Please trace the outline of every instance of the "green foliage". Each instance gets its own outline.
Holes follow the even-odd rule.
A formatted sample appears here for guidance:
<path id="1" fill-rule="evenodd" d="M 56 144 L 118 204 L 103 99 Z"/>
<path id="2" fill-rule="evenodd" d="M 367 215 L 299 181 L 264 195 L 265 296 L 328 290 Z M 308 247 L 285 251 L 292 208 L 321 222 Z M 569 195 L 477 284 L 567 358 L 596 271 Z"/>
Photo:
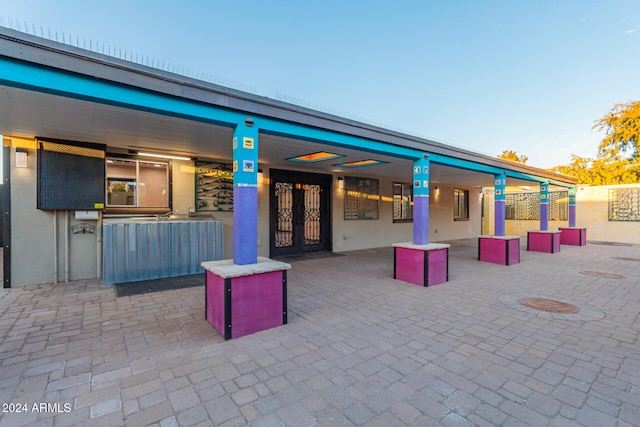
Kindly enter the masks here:
<path id="1" fill-rule="evenodd" d="M 599 147 L 599 152 L 601 156 L 619 157 L 619 156 L 637 160 L 640 159 L 640 101 L 633 101 L 623 104 L 616 104 L 610 112 L 602 118 L 597 121 L 593 128 L 605 132 L 606 136 L 602 141 Z"/>
<path id="2" fill-rule="evenodd" d="M 515 151 L 511 150 L 503 150 L 503 152 L 499 155 L 497 157 L 504 160 L 515 162 L 523 164 L 526 164 L 528 157 L 523 155 L 519 156 Z"/>
<path id="3" fill-rule="evenodd" d="M 626 184 L 640 182 L 640 162 L 618 157 L 600 157 L 596 159 L 586 158 L 580 157 L 576 155 L 572 155 L 571 164 L 563 166 L 557 166 L 552 169 L 554 172 L 578 178 L 578 184 L 595 185 Z"/>
<path id="4" fill-rule="evenodd" d="M 596 121 L 593 128 L 605 132 L 605 136 L 599 146 L 599 153 L 597 159 L 583 158 L 573 154 L 570 165 L 556 166 L 552 171 L 578 178 L 579 184 L 600 185 L 640 183 L 640 100 L 623 104 L 616 104 L 610 112 L 602 118 Z"/>

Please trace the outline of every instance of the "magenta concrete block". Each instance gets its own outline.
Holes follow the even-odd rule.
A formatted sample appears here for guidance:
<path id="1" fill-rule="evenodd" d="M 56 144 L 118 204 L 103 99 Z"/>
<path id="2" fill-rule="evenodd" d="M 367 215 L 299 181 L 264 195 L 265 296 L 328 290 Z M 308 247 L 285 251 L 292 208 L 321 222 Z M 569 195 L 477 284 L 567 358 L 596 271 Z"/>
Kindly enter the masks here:
<path id="1" fill-rule="evenodd" d="M 395 248 L 395 270 L 396 272 L 395 277 L 396 279 L 419 285 L 424 286 L 425 278 L 424 273 L 425 269 L 424 262 L 424 251 L 402 248 Z"/>
<path id="2" fill-rule="evenodd" d="M 287 323 L 287 270 L 292 267 L 288 264 L 258 256 L 257 263 L 238 265 L 231 260 L 213 261 L 202 262 L 202 266 L 206 271 L 205 302 L 205 316 L 207 320 L 225 339 L 236 338 L 282 325 Z"/>
<path id="3" fill-rule="evenodd" d="M 520 238 L 516 236 L 479 236 L 478 259 L 481 261 L 494 263 L 504 265 L 510 265 L 520 263 Z"/>
<path id="4" fill-rule="evenodd" d="M 586 228 L 570 227 L 560 227 L 559 229 L 561 232 L 560 243 L 562 244 L 578 246 L 586 246 Z"/>
<path id="5" fill-rule="evenodd" d="M 430 286 L 440 284 L 448 281 L 448 249 L 439 249 L 426 252 L 428 267 L 427 276 L 428 278 L 426 286 Z"/>
<path id="6" fill-rule="evenodd" d="M 436 244 L 417 245 L 408 243 L 406 244 L 394 244 L 394 278 L 400 280 L 422 286 L 430 286 L 442 283 L 448 281 L 448 245 Z"/>
<path id="7" fill-rule="evenodd" d="M 283 271 L 277 271 L 249 276 L 238 277 L 231 279 L 232 299 L 231 303 L 232 321 L 232 332 L 231 337 L 235 338 L 278 326 L 283 325 Z"/>
<path id="8" fill-rule="evenodd" d="M 206 300 L 207 302 L 205 310 L 205 316 L 208 322 L 224 337 L 225 325 L 224 297 L 225 289 L 225 279 L 216 275 L 209 271 L 206 271 Z"/>
<path id="9" fill-rule="evenodd" d="M 557 230 L 552 231 L 527 231 L 527 251 L 533 251 L 549 253 L 556 253 L 560 251 L 560 238 L 561 232 Z"/>

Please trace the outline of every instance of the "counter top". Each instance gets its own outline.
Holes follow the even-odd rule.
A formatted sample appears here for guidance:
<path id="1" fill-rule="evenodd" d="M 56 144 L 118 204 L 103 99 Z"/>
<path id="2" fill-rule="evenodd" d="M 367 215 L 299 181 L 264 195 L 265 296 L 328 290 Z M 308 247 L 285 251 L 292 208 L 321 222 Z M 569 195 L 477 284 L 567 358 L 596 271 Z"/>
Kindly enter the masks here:
<path id="1" fill-rule="evenodd" d="M 405 242 L 401 243 L 395 243 L 391 246 L 396 247 L 426 251 L 450 248 L 450 244 L 431 243 L 423 244 L 415 244 L 411 242 Z"/>
<path id="2" fill-rule="evenodd" d="M 186 216 L 175 216 L 168 219 L 158 219 L 154 216 L 136 217 L 121 217 L 103 218 L 103 224 L 117 224 L 140 223 L 156 223 L 160 224 L 165 223 L 195 222 L 210 221 L 218 221 L 210 216 Z"/>
<path id="3" fill-rule="evenodd" d="M 253 264 L 240 265 L 234 264 L 232 259 L 229 259 L 217 261 L 210 261 L 202 262 L 201 265 L 204 269 L 213 273 L 216 275 L 225 279 L 266 273 L 291 269 L 291 265 L 283 262 L 275 261 L 265 257 L 258 257 L 257 263 Z"/>

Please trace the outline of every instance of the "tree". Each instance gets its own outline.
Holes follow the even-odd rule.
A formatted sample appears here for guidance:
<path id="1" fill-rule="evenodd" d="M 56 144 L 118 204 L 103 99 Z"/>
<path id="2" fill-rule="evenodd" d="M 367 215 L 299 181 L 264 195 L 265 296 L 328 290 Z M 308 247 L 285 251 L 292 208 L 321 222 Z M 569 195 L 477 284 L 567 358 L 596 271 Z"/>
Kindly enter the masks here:
<path id="1" fill-rule="evenodd" d="M 496 156 L 499 158 L 505 160 L 519 163 L 524 164 L 526 164 L 528 157 L 523 155 L 519 156 L 515 151 L 511 150 L 504 150 L 501 155 Z"/>
<path id="2" fill-rule="evenodd" d="M 578 178 L 578 184 L 595 185 L 626 184 L 640 182 L 640 162 L 618 157 L 607 157 L 601 156 L 595 159 L 581 157 L 573 154 L 569 165 L 557 166 L 552 169 L 555 172 Z"/>
<path id="3" fill-rule="evenodd" d="M 635 160 L 640 160 L 640 101 L 634 101 L 623 104 L 616 104 L 611 111 L 602 118 L 596 121 L 593 128 L 605 132 L 605 137 L 600 144 L 599 149 L 600 155 L 615 157 L 623 157 Z"/>

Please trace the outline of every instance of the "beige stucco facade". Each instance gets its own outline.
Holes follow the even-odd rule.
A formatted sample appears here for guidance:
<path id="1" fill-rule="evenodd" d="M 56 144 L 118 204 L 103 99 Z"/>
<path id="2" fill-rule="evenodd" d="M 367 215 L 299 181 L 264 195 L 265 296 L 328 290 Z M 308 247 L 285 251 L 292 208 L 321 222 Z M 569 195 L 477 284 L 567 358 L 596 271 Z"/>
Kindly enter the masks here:
<path id="1" fill-rule="evenodd" d="M 587 240 L 595 241 L 640 244 L 640 221 L 617 221 L 609 219 L 609 196 L 610 190 L 619 188 L 636 189 L 640 193 L 640 184 L 627 184 L 625 185 L 591 186 L 578 186 L 576 194 L 576 227 L 587 228 Z M 484 214 L 482 218 L 482 228 L 483 234 L 494 234 L 494 198 L 492 189 L 483 189 Z M 539 221 L 506 220 L 506 234 L 511 235 L 526 236 L 528 230 L 534 230 L 539 229 Z M 549 221 L 549 229 L 552 230 L 568 226 L 568 221 Z"/>
<path id="2" fill-rule="evenodd" d="M 5 137 L 5 144 L 11 145 L 11 163 L 12 256 L 11 260 L 12 286 L 20 286 L 96 278 L 101 277 L 102 238 L 100 220 L 75 220 L 75 211 L 51 211 L 37 209 L 37 151 L 33 139 Z M 393 183 L 407 180 L 377 177 L 380 189 L 379 216 L 378 220 L 344 220 L 344 190 L 338 188 L 337 177 L 332 175 L 331 221 L 332 249 L 336 252 L 390 246 L 394 243 L 412 241 L 413 226 L 411 222 L 393 223 Z M 453 221 L 453 185 L 438 183 L 431 186 L 430 197 L 429 240 L 433 243 L 481 235 L 480 213 L 482 196 L 479 187 L 454 187 L 469 191 L 469 220 Z M 195 206 L 195 168 L 192 161 L 172 160 L 172 209 L 175 214 L 188 214 L 189 208 Z M 268 257 L 270 233 L 269 220 L 269 177 L 267 168 L 264 174 L 265 182 L 258 186 L 258 255 Z M 223 222 L 224 242 L 224 254 L 228 259 L 233 253 L 233 212 L 213 212 L 213 218 Z M 15 151 L 16 147 L 28 149 L 28 168 L 15 168 Z M 81 222 L 96 225 L 96 233 L 72 234 L 71 227 Z M 367 178 L 365 170 L 358 174 Z"/>

